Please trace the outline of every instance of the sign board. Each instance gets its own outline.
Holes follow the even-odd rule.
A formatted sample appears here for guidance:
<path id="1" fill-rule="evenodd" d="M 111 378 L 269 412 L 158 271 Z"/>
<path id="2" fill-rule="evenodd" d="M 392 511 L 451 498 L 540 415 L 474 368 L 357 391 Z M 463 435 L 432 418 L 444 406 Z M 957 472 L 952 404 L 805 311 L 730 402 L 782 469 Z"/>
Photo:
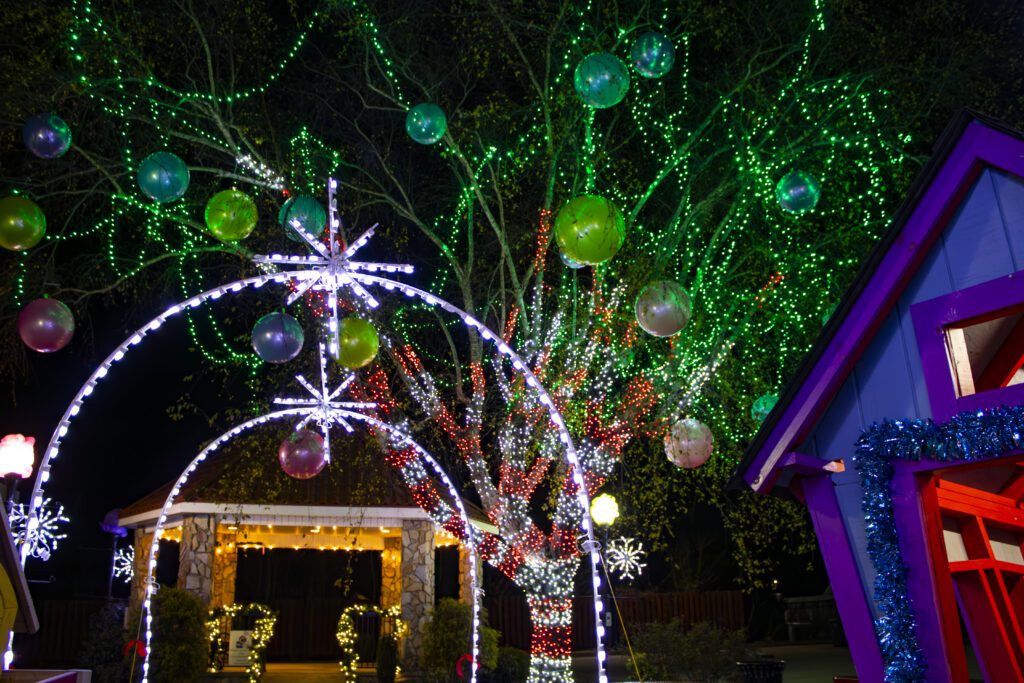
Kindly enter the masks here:
<path id="1" fill-rule="evenodd" d="M 231 630 L 229 644 L 227 666 L 247 666 L 249 663 L 249 655 L 252 649 L 253 637 L 253 632 L 250 630 Z"/>

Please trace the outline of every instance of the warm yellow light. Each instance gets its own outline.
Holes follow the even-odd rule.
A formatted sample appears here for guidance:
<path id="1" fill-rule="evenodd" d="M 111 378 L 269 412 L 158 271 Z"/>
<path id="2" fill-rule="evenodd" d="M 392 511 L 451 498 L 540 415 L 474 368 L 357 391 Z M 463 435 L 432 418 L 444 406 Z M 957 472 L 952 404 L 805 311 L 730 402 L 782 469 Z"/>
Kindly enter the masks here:
<path id="1" fill-rule="evenodd" d="M 617 502 L 615 498 L 609 494 L 605 493 L 593 498 L 591 506 L 591 516 L 595 524 L 602 526 L 610 526 L 615 522 L 619 515 L 619 510 Z"/>

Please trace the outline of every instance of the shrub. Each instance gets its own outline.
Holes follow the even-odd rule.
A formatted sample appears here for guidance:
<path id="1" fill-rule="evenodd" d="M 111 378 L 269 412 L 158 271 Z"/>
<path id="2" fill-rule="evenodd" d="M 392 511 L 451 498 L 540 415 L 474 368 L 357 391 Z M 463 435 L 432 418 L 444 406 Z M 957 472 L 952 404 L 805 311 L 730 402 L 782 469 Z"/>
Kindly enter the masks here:
<path id="1" fill-rule="evenodd" d="M 92 670 L 92 680 L 98 683 L 118 683 L 127 678 L 130 665 L 130 656 L 127 662 L 123 654 L 125 646 L 131 636 L 126 633 L 124 623 L 126 606 L 122 603 L 110 601 L 101 610 L 90 617 L 88 630 L 82 644 L 78 659 L 78 665 Z"/>
<path id="2" fill-rule="evenodd" d="M 150 659 L 150 680 L 154 683 L 185 683 L 197 680 L 203 674 L 208 658 L 208 639 L 205 627 L 206 609 L 200 599 L 188 592 L 176 588 L 162 587 L 152 599 L 154 647 Z"/>
<path id="3" fill-rule="evenodd" d="M 393 634 L 385 634 L 380 637 L 376 658 L 376 670 L 378 683 L 395 683 L 396 668 L 398 665 L 398 645 L 397 640 Z"/>
<path id="4" fill-rule="evenodd" d="M 455 669 L 458 660 L 469 651 L 470 635 L 472 624 L 472 607 L 450 598 L 445 598 L 431 611 L 431 620 L 425 627 L 422 659 L 420 663 L 430 683 L 446 683 L 456 680 Z M 499 632 L 483 625 L 480 636 L 480 666 L 484 669 L 493 670 L 497 665 Z M 486 614 L 481 614 L 482 623 L 486 624 Z"/>
<path id="5" fill-rule="evenodd" d="M 529 674 L 530 656 L 528 652 L 512 647 L 501 647 L 498 651 L 497 664 L 486 680 L 492 683 L 525 683 Z"/>
<path id="6" fill-rule="evenodd" d="M 751 653 L 742 630 L 733 631 L 718 628 L 708 623 L 698 623 L 685 633 L 678 619 L 666 624 L 648 624 L 641 626 L 633 637 L 635 648 L 642 656 L 643 666 L 641 672 L 645 677 L 668 679 L 680 677 L 700 683 L 714 683 L 737 680 L 736 662 L 749 658 Z"/>

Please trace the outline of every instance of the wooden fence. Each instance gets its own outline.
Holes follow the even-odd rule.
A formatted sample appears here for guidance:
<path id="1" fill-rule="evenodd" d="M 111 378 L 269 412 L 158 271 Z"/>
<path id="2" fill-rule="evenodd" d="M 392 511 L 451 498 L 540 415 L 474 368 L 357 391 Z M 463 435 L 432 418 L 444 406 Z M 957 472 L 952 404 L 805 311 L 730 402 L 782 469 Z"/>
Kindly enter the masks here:
<path id="1" fill-rule="evenodd" d="M 723 628 L 738 629 L 747 626 L 743 594 L 738 591 L 711 591 L 704 592 L 654 593 L 618 597 L 618 606 L 627 629 L 646 623 L 680 620 L 686 628 L 700 622 L 708 622 Z M 502 633 L 502 644 L 525 649 L 529 649 L 530 635 L 529 613 L 525 598 L 521 596 L 504 596 L 488 600 L 489 623 Z M 595 648 L 593 603 L 590 597 L 576 597 L 573 606 L 573 645 L 578 651 Z M 605 604 L 612 609 L 612 601 L 605 599 Z"/>

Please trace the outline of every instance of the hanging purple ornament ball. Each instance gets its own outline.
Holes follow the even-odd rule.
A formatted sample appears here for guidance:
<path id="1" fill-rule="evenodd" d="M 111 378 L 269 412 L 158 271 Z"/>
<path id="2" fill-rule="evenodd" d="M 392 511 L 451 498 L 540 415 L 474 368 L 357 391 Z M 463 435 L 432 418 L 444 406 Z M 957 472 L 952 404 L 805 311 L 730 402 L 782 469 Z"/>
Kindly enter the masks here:
<path id="1" fill-rule="evenodd" d="M 61 350 L 69 343 L 74 334 L 75 324 L 72 312 L 66 305 L 55 299 L 42 298 L 31 301 L 21 312 L 18 319 L 18 333 L 24 343 L 30 348 L 41 353 L 49 353 Z"/>
<path id="2" fill-rule="evenodd" d="M 682 286 L 672 281 L 655 281 L 644 287 L 635 301 L 635 313 L 639 326 L 654 337 L 668 337 L 676 334 L 685 327 L 691 317 L 691 299 Z"/>
<path id="3" fill-rule="evenodd" d="M 279 462 L 284 472 L 290 477 L 301 480 L 307 480 L 317 475 L 323 470 L 327 463 L 323 437 L 315 432 L 303 429 L 291 433 L 281 444 L 279 450 Z"/>
<path id="4" fill-rule="evenodd" d="M 254 350 L 264 361 L 272 363 L 283 363 L 291 360 L 297 356 L 301 350 L 304 342 L 304 335 L 301 325 L 291 316 L 284 313 L 276 312 L 265 315 L 259 319 L 253 328 L 251 337 Z"/>
<path id="5" fill-rule="evenodd" d="M 678 421 L 672 425 L 665 437 L 665 452 L 669 460 L 678 467 L 690 469 L 703 465 L 710 457 L 714 448 L 714 440 L 710 430 L 707 426 L 695 419 L 687 418 Z"/>
<path id="6" fill-rule="evenodd" d="M 64 155 L 70 146 L 72 138 L 69 126 L 59 117 L 51 113 L 44 113 L 29 118 L 25 123 L 22 130 L 24 145 L 36 156 L 43 159 L 54 159 Z"/>

